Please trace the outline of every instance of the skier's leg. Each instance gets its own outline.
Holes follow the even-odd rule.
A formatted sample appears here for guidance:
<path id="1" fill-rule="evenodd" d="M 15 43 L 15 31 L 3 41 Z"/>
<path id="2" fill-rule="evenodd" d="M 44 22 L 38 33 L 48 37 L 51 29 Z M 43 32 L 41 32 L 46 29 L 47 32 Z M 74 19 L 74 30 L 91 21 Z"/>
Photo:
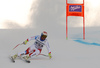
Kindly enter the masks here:
<path id="1" fill-rule="evenodd" d="M 18 57 L 19 57 L 26 54 L 26 51 L 25 51 L 18 53 Z"/>
<path id="2" fill-rule="evenodd" d="M 34 45 L 32 45 L 25 51 L 25 55 L 28 54 L 33 53 L 31 52 L 35 52 L 35 48 Z"/>
<path id="3" fill-rule="evenodd" d="M 40 49 L 34 49 L 33 52 L 28 55 L 23 57 L 23 58 L 28 59 L 35 55 L 39 55 L 40 54 L 42 50 Z"/>
<path id="4" fill-rule="evenodd" d="M 18 56 L 25 55 L 32 53 L 34 49 L 34 45 L 31 45 L 30 47 L 25 50 L 25 51 L 18 54 Z"/>
<path id="5" fill-rule="evenodd" d="M 20 55 L 25 55 L 26 53 L 26 51 L 22 52 L 16 54 L 12 56 L 13 59 L 17 59 L 15 58 L 22 56 Z"/>
<path id="6" fill-rule="evenodd" d="M 36 49 L 31 53 L 28 55 L 31 57 L 35 55 L 39 55 L 41 53 L 41 49 Z"/>
<path id="7" fill-rule="evenodd" d="M 24 58 L 26 58 L 26 59 L 30 58 L 30 54 L 34 53 L 36 51 L 36 48 L 34 47 L 35 45 L 30 46 L 25 52 L 25 54 L 26 56 Z M 27 55 L 28 54 L 28 55 Z"/>
<path id="8" fill-rule="evenodd" d="M 23 58 L 27 60 L 27 59 L 31 58 L 31 54 L 33 54 L 34 52 L 34 55 L 36 50 L 32 50 L 34 51 L 23 57 Z"/>
<path id="9" fill-rule="evenodd" d="M 28 49 L 24 51 L 19 53 L 12 56 L 14 60 L 15 59 L 17 59 L 15 58 L 22 56 L 20 55 L 25 55 L 31 53 L 32 52 L 34 48 L 33 45 L 31 46 L 28 48 L 26 48 Z"/>
<path id="10" fill-rule="evenodd" d="M 17 55 L 19 58 L 22 54 L 23 55 L 29 54 L 30 50 L 30 46 L 26 51 L 20 52 L 18 54 L 14 54 Z"/>

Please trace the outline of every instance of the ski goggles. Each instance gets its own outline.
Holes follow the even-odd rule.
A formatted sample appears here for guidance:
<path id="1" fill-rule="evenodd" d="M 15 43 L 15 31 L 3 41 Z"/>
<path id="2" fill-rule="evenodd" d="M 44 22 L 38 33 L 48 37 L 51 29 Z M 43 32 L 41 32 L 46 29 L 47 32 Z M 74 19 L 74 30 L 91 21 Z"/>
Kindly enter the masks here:
<path id="1" fill-rule="evenodd" d="M 48 36 L 45 35 L 40 36 L 46 38 Z"/>

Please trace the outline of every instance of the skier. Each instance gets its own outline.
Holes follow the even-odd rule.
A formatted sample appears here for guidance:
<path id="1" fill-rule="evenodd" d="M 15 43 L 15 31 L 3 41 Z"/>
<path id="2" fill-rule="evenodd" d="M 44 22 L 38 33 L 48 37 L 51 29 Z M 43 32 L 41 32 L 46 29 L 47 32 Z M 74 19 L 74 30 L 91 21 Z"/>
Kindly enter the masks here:
<path id="1" fill-rule="evenodd" d="M 34 44 L 29 47 L 28 49 L 23 52 L 16 54 L 13 56 L 12 55 L 13 59 L 16 59 L 16 57 L 19 57 L 23 55 L 27 55 L 22 58 L 28 59 L 35 55 L 39 55 L 41 53 L 43 46 L 46 46 L 48 51 L 48 54 L 49 58 L 52 58 L 51 54 L 51 50 L 50 49 L 49 44 L 46 38 L 47 38 L 47 32 L 45 31 L 44 30 L 41 34 L 41 36 L 37 35 L 29 38 L 22 43 L 26 45 L 27 43 L 28 42 L 32 40 L 35 40 Z"/>

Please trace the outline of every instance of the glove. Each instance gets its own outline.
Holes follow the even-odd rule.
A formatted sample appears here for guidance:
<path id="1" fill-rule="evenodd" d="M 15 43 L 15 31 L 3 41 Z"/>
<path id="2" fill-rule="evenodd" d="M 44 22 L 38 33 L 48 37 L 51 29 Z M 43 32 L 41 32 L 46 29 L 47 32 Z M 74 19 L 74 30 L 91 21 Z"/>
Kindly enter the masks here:
<path id="1" fill-rule="evenodd" d="M 27 44 L 28 40 L 26 40 L 22 43 L 25 45 Z"/>
<path id="2" fill-rule="evenodd" d="M 48 55 L 50 59 L 52 58 L 51 53 L 50 51 L 48 54 Z"/>

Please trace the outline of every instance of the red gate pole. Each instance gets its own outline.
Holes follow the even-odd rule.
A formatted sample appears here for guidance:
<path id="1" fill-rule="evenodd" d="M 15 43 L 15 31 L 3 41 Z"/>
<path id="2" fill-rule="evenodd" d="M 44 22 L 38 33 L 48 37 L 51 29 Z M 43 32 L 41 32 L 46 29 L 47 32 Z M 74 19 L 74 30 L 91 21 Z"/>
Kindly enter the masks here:
<path id="1" fill-rule="evenodd" d="M 68 11 L 67 4 L 67 0 L 66 1 L 66 39 L 68 39 L 68 20 L 67 17 L 68 19 L 67 12 Z"/>
<path id="2" fill-rule="evenodd" d="M 84 6 L 83 8 L 83 38 L 85 41 L 85 12 L 84 14 L 85 10 L 84 12 Z M 84 5 L 84 0 L 83 1 L 83 7 Z"/>

